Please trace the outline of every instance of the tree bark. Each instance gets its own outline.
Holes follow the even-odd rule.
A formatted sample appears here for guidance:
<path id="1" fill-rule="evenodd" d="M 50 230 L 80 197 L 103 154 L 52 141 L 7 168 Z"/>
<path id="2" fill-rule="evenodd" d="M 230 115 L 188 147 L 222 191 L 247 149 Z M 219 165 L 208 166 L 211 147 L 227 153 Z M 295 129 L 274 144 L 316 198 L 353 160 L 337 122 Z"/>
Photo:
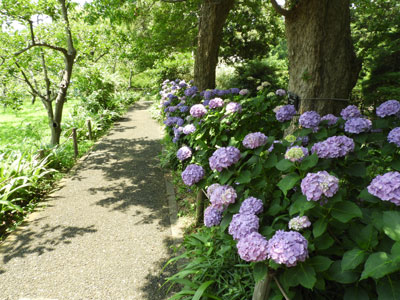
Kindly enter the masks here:
<path id="1" fill-rule="evenodd" d="M 352 89 L 356 83 L 361 66 L 357 60 L 354 51 L 350 33 L 350 5 L 349 0 L 300 0 L 296 6 L 290 10 L 277 11 L 285 16 L 285 22 L 288 47 L 289 69 L 289 91 L 294 93 L 300 97 L 300 113 L 311 110 L 316 111 L 323 115 L 329 113 L 339 114 L 341 109 L 349 104 L 345 101 L 335 100 L 318 100 L 314 98 L 331 99 L 348 99 Z M 270 0 L 276 4 L 275 0 Z"/>
<path id="2" fill-rule="evenodd" d="M 204 0 L 201 6 L 200 11 L 198 37 L 198 45 L 196 50 L 194 70 L 194 82 L 200 91 L 207 89 L 211 89 L 215 88 L 215 74 L 218 61 L 218 53 L 222 38 L 223 27 L 225 23 L 230 10 L 234 7 L 234 0 Z"/>

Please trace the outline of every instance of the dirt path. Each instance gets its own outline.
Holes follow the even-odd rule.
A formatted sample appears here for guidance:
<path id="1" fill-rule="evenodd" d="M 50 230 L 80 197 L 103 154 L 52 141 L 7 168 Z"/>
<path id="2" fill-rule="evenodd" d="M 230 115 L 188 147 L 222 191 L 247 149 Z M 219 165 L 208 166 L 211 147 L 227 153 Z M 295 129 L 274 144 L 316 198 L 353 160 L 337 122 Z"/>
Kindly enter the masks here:
<path id="1" fill-rule="evenodd" d="M 166 299 L 165 288 L 159 289 L 164 281 L 160 271 L 165 262 L 170 258 L 171 230 L 163 173 L 159 167 L 157 157 L 160 151 L 161 130 L 157 123 L 151 119 L 148 102 L 139 102 L 134 106 L 111 132 L 99 142 L 84 162 L 80 164 L 73 176 L 65 180 L 59 190 L 52 194 L 48 201 L 42 203 L 45 208 L 32 214 L 26 223 L 17 233 L 10 236 L 0 248 L 0 299 L 26 299 L 44 300 L 57 299 L 61 300 L 90 299 L 148 299 L 153 300 Z"/>

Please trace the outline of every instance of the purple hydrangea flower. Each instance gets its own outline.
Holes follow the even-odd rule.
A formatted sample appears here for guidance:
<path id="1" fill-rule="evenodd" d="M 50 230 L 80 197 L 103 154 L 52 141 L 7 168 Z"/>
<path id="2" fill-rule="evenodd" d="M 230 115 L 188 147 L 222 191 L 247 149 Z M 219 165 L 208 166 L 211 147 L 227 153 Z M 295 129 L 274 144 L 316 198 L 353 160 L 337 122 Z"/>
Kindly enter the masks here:
<path id="1" fill-rule="evenodd" d="M 238 253 L 241 258 L 242 259 L 249 262 L 262 261 L 266 260 L 267 256 L 267 250 L 268 242 L 266 238 L 257 232 L 253 232 L 239 240 L 237 244 Z"/>
<path id="2" fill-rule="evenodd" d="M 186 185 L 191 186 L 196 183 L 198 182 L 204 177 L 205 173 L 204 169 L 200 166 L 195 164 L 191 164 L 186 167 L 186 169 L 182 172 L 181 176 L 183 181 Z"/>
<path id="3" fill-rule="evenodd" d="M 308 241 L 299 233 L 295 231 L 288 231 L 278 230 L 272 238 L 268 241 L 267 250 L 267 257 L 275 262 L 279 264 L 284 264 L 288 267 L 292 267 L 297 265 L 297 262 L 301 262 L 305 261 L 308 256 Z"/>
<path id="4" fill-rule="evenodd" d="M 236 102 L 231 102 L 227 104 L 226 108 L 226 112 L 230 114 L 231 113 L 239 112 L 239 114 L 242 110 L 242 108 L 240 104 Z"/>
<path id="5" fill-rule="evenodd" d="M 190 112 L 191 116 L 198 118 L 199 118 L 206 114 L 207 113 L 207 109 L 205 108 L 203 104 L 195 104 L 190 108 Z"/>
<path id="6" fill-rule="evenodd" d="M 170 105 L 171 103 L 171 101 L 165 101 L 165 103 L 164 101 L 162 105 L 165 107 Z"/>
<path id="7" fill-rule="evenodd" d="M 216 170 L 220 172 L 225 168 L 227 168 L 233 164 L 237 163 L 239 161 L 240 157 L 240 151 L 236 148 L 232 146 L 227 146 L 229 147 L 222 147 L 216 150 L 213 154 L 209 159 L 209 163 L 210 167 L 212 170 Z"/>
<path id="8" fill-rule="evenodd" d="M 211 196 L 218 187 L 221 187 L 221 185 L 217 183 L 215 183 L 211 185 L 207 188 L 207 196 L 210 200 Z"/>
<path id="9" fill-rule="evenodd" d="M 205 90 L 207 91 L 204 91 L 204 95 L 203 95 L 205 100 L 210 100 L 214 95 L 213 91 L 209 90 Z"/>
<path id="10" fill-rule="evenodd" d="M 328 126 L 332 126 L 336 124 L 338 120 L 338 117 L 337 117 L 332 114 L 328 114 L 326 115 L 321 118 L 321 121 L 328 121 L 327 124 Z"/>
<path id="11" fill-rule="evenodd" d="M 265 144 L 267 140 L 267 136 L 260 132 L 256 132 L 254 133 L 250 133 L 246 135 L 242 143 L 243 143 L 243 146 L 248 149 L 254 149 L 261 146 Z"/>
<path id="12" fill-rule="evenodd" d="M 316 153 L 319 158 L 335 158 L 342 157 L 353 151 L 355 146 L 353 139 L 345 136 L 334 136 L 329 138 L 324 141 L 320 142 L 314 144 L 311 150 L 312 153 Z"/>
<path id="13" fill-rule="evenodd" d="M 250 197 L 246 199 L 245 199 L 241 205 L 240 208 L 239 213 L 242 214 L 258 214 L 262 212 L 263 210 L 263 204 L 262 200 L 258 199 L 254 197 Z"/>
<path id="14" fill-rule="evenodd" d="M 289 229 L 292 229 L 296 231 L 300 231 L 300 230 L 311 226 L 311 222 L 309 220 L 307 216 L 301 216 L 303 217 L 298 216 L 291 219 L 288 224 Z"/>
<path id="15" fill-rule="evenodd" d="M 243 89 L 239 91 L 239 95 L 243 96 L 248 94 L 249 92 L 249 90 L 247 89 Z"/>
<path id="16" fill-rule="evenodd" d="M 178 85 L 180 86 L 178 87 L 185 88 L 187 87 L 187 83 L 183 80 L 181 80 Z"/>
<path id="17" fill-rule="evenodd" d="M 302 127 L 307 128 L 316 128 L 319 124 L 321 120 L 321 118 L 319 114 L 317 112 L 313 111 L 307 111 L 301 115 L 299 119 L 299 123 Z"/>
<path id="18" fill-rule="evenodd" d="M 303 146 L 307 146 L 309 142 L 309 138 L 308 136 L 304 136 L 302 137 L 297 137 L 296 141 L 300 141 Z"/>
<path id="19" fill-rule="evenodd" d="M 394 143 L 395 144 L 399 147 L 400 147 L 400 127 L 395 127 L 397 128 L 392 129 L 389 133 L 387 138 L 390 143 Z"/>
<path id="20" fill-rule="evenodd" d="M 276 90 L 275 94 L 279 96 L 285 96 L 286 95 L 286 91 L 283 89 L 280 89 Z"/>
<path id="21" fill-rule="evenodd" d="M 388 100 L 377 107 L 376 112 L 377 116 L 381 118 L 383 118 L 387 116 L 396 115 L 398 116 L 400 112 L 400 102 L 396 100 Z"/>
<path id="22" fill-rule="evenodd" d="M 300 146 L 293 146 L 286 151 L 285 155 L 285 159 L 287 159 L 293 162 L 301 162 L 304 158 L 305 157 L 309 155 L 309 152 L 307 148 Z"/>
<path id="23" fill-rule="evenodd" d="M 303 195 L 305 195 L 308 201 L 319 201 L 323 195 L 329 198 L 336 194 L 339 188 L 339 181 L 336 177 L 331 175 L 326 171 L 320 171 L 316 173 L 308 173 L 301 183 L 301 188 Z"/>
<path id="24" fill-rule="evenodd" d="M 281 145 L 282 141 L 278 140 L 275 140 L 268 150 L 268 152 L 272 152 L 274 149 L 274 144 L 280 143 Z"/>
<path id="25" fill-rule="evenodd" d="M 182 130 L 182 132 L 186 135 L 193 133 L 196 129 L 194 125 L 193 124 L 189 124 L 185 126 L 184 126 Z"/>
<path id="26" fill-rule="evenodd" d="M 393 203 L 398 206 L 400 206 L 400 173 L 395 171 L 396 172 L 389 172 L 382 175 L 379 175 L 375 177 L 367 188 L 368 192 L 384 201 L 389 201 Z"/>
<path id="27" fill-rule="evenodd" d="M 240 89 L 238 88 L 231 88 L 230 91 L 230 93 L 234 95 L 235 94 L 239 94 L 240 93 Z"/>
<path id="28" fill-rule="evenodd" d="M 341 115 L 344 120 L 348 120 L 352 118 L 362 117 L 361 113 L 357 107 L 358 106 L 353 105 L 349 105 L 341 111 Z"/>
<path id="29" fill-rule="evenodd" d="M 174 112 L 179 108 L 176 106 L 170 106 L 168 109 L 169 112 Z"/>
<path id="30" fill-rule="evenodd" d="M 174 120 L 176 120 L 176 125 L 181 126 L 184 124 L 184 120 L 182 118 L 178 117 Z"/>
<path id="31" fill-rule="evenodd" d="M 186 146 L 182 146 L 177 152 L 177 158 L 181 161 L 185 160 L 191 157 L 192 155 L 192 150 L 188 147 Z"/>
<path id="32" fill-rule="evenodd" d="M 205 226 L 209 227 L 216 226 L 220 224 L 222 217 L 222 212 L 212 206 L 210 206 L 206 208 L 204 212 L 204 222 Z"/>
<path id="33" fill-rule="evenodd" d="M 232 204 L 236 201 L 237 195 L 237 194 L 234 188 L 228 185 L 223 185 L 221 186 L 217 186 L 212 192 L 209 199 L 213 206 L 215 208 L 222 211 L 230 204 Z"/>
<path id="34" fill-rule="evenodd" d="M 259 228 L 259 219 L 256 215 L 252 214 L 235 214 L 232 219 L 231 223 L 230 223 L 228 232 L 232 235 L 233 239 L 238 240 L 242 239 L 243 238 L 253 232 L 257 232 Z"/>
<path id="35" fill-rule="evenodd" d="M 295 114 L 296 116 L 296 110 L 294 105 L 286 105 L 284 106 L 283 106 L 276 111 L 276 119 L 280 122 L 288 121 L 292 119 Z"/>
<path id="36" fill-rule="evenodd" d="M 183 105 L 179 107 L 180 112 L 182 112 L 183 113 L 188 111 L 189 109 L 189 107 L 185 105 Z"/>
<path id="37" fill-rule="evenodd" d="M 219 98 L 215 98 L 211 100 L 210 99 L 209 106 L 212 110 L 213 109 L 221 107 L 225 104 L 224 103 L 223 99 Z"/>
<path id="38" fill-rule="evenodd" d="M 344 130 L 349 133 L 353 133 L 358 134 L 362 132 L 365 132 L 370 130 L 372 126 L 372 122 L 369 119 L 358 117 L 349 119 L 346 121 Z"/>
<path id="39" fill-rule="evenodd" d="M 198 91 L 198 88 L 195 86 L 193 86 L 189 88 L 184 91 L 184 94 L 188 97 L 194 96 Z"/>

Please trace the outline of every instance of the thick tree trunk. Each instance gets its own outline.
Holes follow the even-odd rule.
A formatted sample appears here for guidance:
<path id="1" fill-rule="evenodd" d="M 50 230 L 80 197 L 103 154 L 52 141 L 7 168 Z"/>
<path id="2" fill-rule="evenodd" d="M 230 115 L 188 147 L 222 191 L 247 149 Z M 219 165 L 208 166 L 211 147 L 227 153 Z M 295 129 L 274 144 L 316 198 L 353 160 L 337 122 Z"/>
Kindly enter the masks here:
<path id="1" fill-rule="evenodd" d="M 350 7 L 349 0 L 300 0 L 297 6 L 290 11 L 285 17 L 286 32 L 288 47 L 289 69 L 289 90 L 297 95 L 302 99 L 313 99 L 300 101 L 300 113 L 311 110 L 315 110 L 321 114 L 333 113 L 337 115 L 343 107 L 349 104 L 345 101 L 335 100 L 318 100 L 314 98 L 333 99 L 331 98 L 348 99 L 352 89 L 356 83 L 361 65 L 357 61 L 354 52 L 350 32 Z"/>
<path id="2" fill-rule="evenodd" d="M 215 88 L 215 74 L 218 58 L 219 47 L 222 39 L 222 30 L 228 15 L 234 4 L 234 0 L 222 0 L 218 1 L 212 0 L 204 0 L 201 6 L 200 13 L 198 37 L 198 44 L 195 57 L 194 76 L 194 82 L 200 91 L 207 89 Z"/>

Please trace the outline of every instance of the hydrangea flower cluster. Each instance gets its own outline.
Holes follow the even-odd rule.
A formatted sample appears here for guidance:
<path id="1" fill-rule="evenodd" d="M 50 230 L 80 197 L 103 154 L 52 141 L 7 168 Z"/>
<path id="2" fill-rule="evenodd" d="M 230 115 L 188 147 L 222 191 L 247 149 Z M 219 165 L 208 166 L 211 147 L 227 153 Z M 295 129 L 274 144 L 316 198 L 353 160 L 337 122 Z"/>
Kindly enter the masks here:
<path id="1" fill-rule="evenodd" d="M 389 133 L 387 138 L 390 143 L 394 143 L 395 144 L 399 147 L 400 147 L 400 127 L 395 127 L 397 128 L 392 129 Z"/>
<path id="2" fill-rule="evenodd" d="M 210 167 L 212 170 L 216 170 L 220 172 L 225 168 L 227 168 L 232 165 L 238 162 L 240 158 L 240 151 L 236 148 L 232 146 L 227 146 L 229 147 L 222 147 L 216 150 L 213 154 L 209 159 L 209 163 Z"/>
<path id="3" fill-rule="evenodd" d="M 195 96 L 197 94 L 198 90 L 199 89 L 195 86 L 193 86 L 189 88 L 184 91 L 185 96 L 190 97 Z"/>
<path id="4" fill-rule="evenodd" d="M 267 256 L 267 250 L 268 242 L 266 238 L 257 232 L 253 232 L 239 240 L 237 244 L 238 253 L 241 258 L 242 259 L 249 262 L 262 261 L 266 260 Z"/>
<path id="5" fill-rule="evenodd" d="M 247 89 L 243 89 L 239 91 L 239 95 L 244 96 L 248 94 L 249 92 L 249 90 Z"/>
<path id="6" fill-rule="evenodd" d="M 185 126 L 184 126 L 182 130 L 182 132 L 186 135 L 193 133 L 196 129 L 194 125 L 193 124 L 189 124 Z"/>
<path id="7" fill-rule="evenodd" d="M 167 126 L 171 126 L 175 125 L 182 126 L 184 122 L 184 120 L 182 118 L 178 117 L 168 117 L 164 122 L 165 125 Z"/>
<path id="8" fill-rule="evenodd" d="M 222 217 L 222 212 L 212 206 L 210 206 L 206 208 L 204 212 L 204 222 L 205 226 L 210 227 L 219 225 L 221 221 Z"/>
<path id="9" fill-rule="evenodd" d="M 332 136 L 324 141 L 316 143 L 312 146 L 311 152 L 317 154 L 319 158 L 335 158 L 342 157 L 353 151 L 355 146 L 353 139 L 345 136 Z"/>
<path id="10" fill-rule="evenodd" d="M 286 91 L 283 89 L 280 89 L 276 90 L 275 94 L 279 96 L 285 96 L 286 95 Z"/>
<path id="11" fill-rule="evenodd" d="M 207 113 L 207 110 L 203 104 L 194 104 L 190 109 L 190 115 L 196 118 L 200 118 L 201 117 Z"/>
<path id="12" fill-rule="evenodd" d="M 210 200 L 211 196 L 216 189 L 221 186 L 220 184 L 216 183 L 215 183 L 211 185 L 207 188 L 207 196 Z"/>
<path id="13" fill-rule="evenodd" d="M 358 117 L 349 119 L 346 121 L 344 130 L 349 133 L 353 133 L 358 134 L 362 132 L 366 132 L 370 130 L 372 127 L 372 123 L 369 119 Z"/>
<path id="14" fill-rule="evenodd" d="M 204 94 L 203 96 L 205 100 L 209 100 L 214 96 L 214 92 L 211 90 L 206 90 L 205 92 L 204 90 Z"/>
<path id="15" fill-rule="evenodd" d="M 311 226 L 311 222 L 309 220 L 307 216 L 298 216 L 291 219 L 288 224 L 289 229 L 292 229 L 296 231 L 300 231 L 300 230 Z"/>
<path id="16" fill-rule="evenodd" d="M 233 113 L 238 112 L 240 113 L 242 110 L 242 108 L 240 104 L 236 102 L 231 102 L 227 104 L 226 108 L 226 112 L 229 114 Z"/>
<path id="17" fill-rule="evenodd" d="M 353 105 L 349 105 L 341 111 L 341 115 L 344 120 L 348 120 L 352 118 L 362 117 L 361 113 L 357 107 L 358 106 Z"/>
<path id="18" fill-rule="evenodd" d="M 337 118 L 336 116 L 332 114 L 328 114 L 324 116 L 321 119 L 321 121 L 327 121 L 327 125 L 330 126 L 332 126 L 336 124 L 338 120 L 338 116 Z"/>
<path id="19" fill-rule="evenodd" d="M 295 231 L 288 231 L 278 230 L 272 238 L 268 241 L 267 250 L 267 257 L 275 262 L 279 264 L 284 264 L 288 267 L 292 267 L 297 265 L 297 262 L 301 262 L 305 261 L 308 256 L 308 241 L 299 233 Z"/>
<path id="20" fill-rule="evenodd" d="M 182 172 L 181 176 L 183 181 L 186 185 L 191 186 L 196 183 L 198 182 L 204 177 L 205 173 L 204 169 L 200 166 L 196 164 L 191 164 L 186 167 L 186 169 Z"/>
<path id="21" fill-rule="evenodd" d="M 287 150 L 284 157 L 289 160 L 293 162 L 299 162 L 303 160 L 305 156 L 309 156 L 309 152 L 307 148 L 300 146 L 293 146 Z"/>
<path id="22" fill-rule="evenodd" d="M 267 136 L 260 132 L 256 132 L 254 133 L 250 133 L 246 135 L 242 143 L 243 143 L 243 146 L 248 149 L 254 149 L 261 146 L 265 144 L 267 140 Z"/>
<path id="23" fill-rule="evenodd" d="M 305 195 L 308 201 L 317 201 L 321 200 L 322 196 L 331 197 L 336 194 L 339 188 L 339 181 L 336 177 L 331 175 L 326 171 L 320 171 L 316 173 L 308 173 L 301 183 L 301 188 L 303 195 Z"/>
<path id="24" fill-rule="evenodd" d="M 224 103 L 223 99 L 219 98 L 215 98 L 211 100 L 210 100 L 209 104 L 209 108 L 213 109 L 221 107 L 225 104 Z"/>
<path id="25" fill-rule="evenodd" d="M 262 212 L 263 210 L 263 204 L 262 200 L 258 199 L 254 197 L 249 197 L 243 201 L 239 210 L 239 213 L 242 214 L 256 214 L 256 215 Z"/>
<path id="26" fill-rule="evenodd" d="M 388 100 L 377 107 L 376 112 L 377 116 L 381 118 L 388 116 L 396 115 L 399 116 L 400 112 L 400 102 L 396 100 Z"/>
<path id="27" fill-rule="evenodd" d="M 294 105 L 287 105 L 280 107 L 276 112 L 276 118 L 279 122 L 283 122 L 288 121 L 292 119 L 295 114 L 296 116 L 296 110 Z"/>
<path id="28" fill-rule="evenodd" d="M 253 232 L 257 232 L 259 228 L 259 219 L 256 215 L 252 214 L 239 214 L 241 213 L 233 215 L 233 217 L 231 223 L 230 223 L 228 232 L 232 235 L 233 239 L 238 240 L 242 239 L 248 235 Z"/>
<path id="29" fill-rule="evenodd" d="M 221 211 L 225 210 L 228 205 L 235 203 L 237 196 L 237 194 L 234 188 L 228 185 L 221 185 L 214 187 L 214 188 L 209 197 L 209 199 L 213 207 Z"/>
<path id="30" fill-rule="evenodd" d="M 384 201 L 389 201 L 393 203 L 398 206 L 400 206 L 400 172 L 389 172 L 382 175 L 379 175 L 375 177 L 367 188 L 368 192 Z"/>
<path id="31" fill-rule="evenodd" d="M 318 127 L 319 123 L 320 123 L 321 119 L 320 115 L 317 112 L 313 111 L 307 111 L 302 114 L 299 119 L 299 124 L 304 128 L 309 128 L 313 129 L 317 127 Z"/>
<path id="32" fill-rule="evenodd" d="M 177 158 L 181 161 L 185 160 L 191 157 L 192 155 L 192 150 L 188 147 L 186 146 L 182 146 L 177 152 Z"/>

